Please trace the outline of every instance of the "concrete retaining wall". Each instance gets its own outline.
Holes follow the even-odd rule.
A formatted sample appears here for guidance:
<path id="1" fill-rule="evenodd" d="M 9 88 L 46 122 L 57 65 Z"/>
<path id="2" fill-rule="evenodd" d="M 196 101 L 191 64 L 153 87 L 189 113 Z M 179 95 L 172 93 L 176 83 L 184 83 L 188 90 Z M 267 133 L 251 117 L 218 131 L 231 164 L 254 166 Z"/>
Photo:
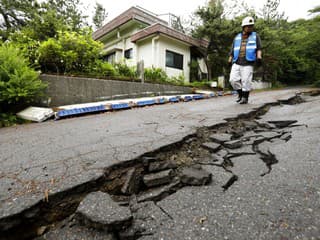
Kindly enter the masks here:
<path id="1" fill-rule="evenodd" d="M 46 93 L 47 99 L 43 100 L 43 105 L 52 107 L 57 106 L 81 103 L 94 102 L 115 99 L 119 99 L 141 97 L 164 95 L 186 94 L 191 93 L 192 89 L 188 87 L 183 87 L 168 85 L 145 83 L 131 82 L 127 81 L 105 80 L 89 78 L 60 76 L 54 75 L 40 75 L 40 79 L 49 84 Z"/>

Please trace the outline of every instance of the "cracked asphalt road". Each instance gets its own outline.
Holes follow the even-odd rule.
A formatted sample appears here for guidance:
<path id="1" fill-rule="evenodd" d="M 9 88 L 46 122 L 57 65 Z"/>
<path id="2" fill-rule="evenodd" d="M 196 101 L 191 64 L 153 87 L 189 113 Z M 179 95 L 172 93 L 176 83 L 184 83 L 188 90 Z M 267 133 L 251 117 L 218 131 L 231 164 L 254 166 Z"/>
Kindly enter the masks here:
<path id="1" fill-rule="evenodd" d="M 292 97 L 298 89 L 262 92 L 253 94 L 248 105 L 239 105 L 234 102 L 234 97 L 228 96 L 186 103 L 171 104 L 82 117 L 0 129 L 0 182 L 0 220 L 20 212 L 44 200 L 47 194 L 51 195 L 99 178 L 104 173 L 104 169 L 116 164 L 133 159 L 141 155 L 180 140 L 196 131 L 199 127 L 215 125 L 243 113 L 247 113 L 267 103 Z M 293 129 L 293 137 L 285 146 L 274 143 L 270 148 L 280 161 L 273 168 L 271 173 L 261 178 L 261 173 L 266 172 L 266 167 L 261 160 L 257 163 L 253 156 L 242 156 L 237 159 L 237 168 L 241 169 L 240 179 L 225 193 L 218 182 L 226 177 L 212 165 L 206 168 L 212 172 L 214 181 L 212 185 L 199 188 L 185 188 L 157 203 L 173 218 L 161 224 L 156 235 L 143 237 L 140 239 L 316 239 L 320 239 L 320 222 L 316 216 L 320 216 L 319 159 L 319 98 L 315 97 L 309 102 L 298 105 L 274 107 L 262 119 L 281 120 L 293 119 L 304 125 Z"/>
<path id="2" fill-rule="evenodd" d="M 194 187 L 185 188 L 157 203 L 161 207 L 170 214 L 172 220 L 169 219 L 161 225 L 155 235 L 142 238 L 143 240 L 160 239 L 202 240 L 213 239 L 241 239 L 245 240 L 252 239 L 277 239 L 281 240 L 304 239 L 320 239 L 320 176 L 320 151 L 319 147 L 320 121 L 320 97 L 314 97 L 307 102 L 297 105 L 285 105 L 274 107 L 262 118 L 263 121 L 284 120 L 297 120 L 301 126 L 291 128 L 292 138 L 284 144 L 277 141 L 270 142 L 269 148 L 279 161 L 273 167 L 271 172 L 262 177 L 261 173 L 267 170 L 266 165 L 256 156 L 243 156 L 233 159 L 234 165 L 232 169 L 240 178 L 225 192 L 220 188 L 226 177 L 214 166 L 206 166 L 207 170 L 213 173 L 213 185 L 198 188 Z"/>

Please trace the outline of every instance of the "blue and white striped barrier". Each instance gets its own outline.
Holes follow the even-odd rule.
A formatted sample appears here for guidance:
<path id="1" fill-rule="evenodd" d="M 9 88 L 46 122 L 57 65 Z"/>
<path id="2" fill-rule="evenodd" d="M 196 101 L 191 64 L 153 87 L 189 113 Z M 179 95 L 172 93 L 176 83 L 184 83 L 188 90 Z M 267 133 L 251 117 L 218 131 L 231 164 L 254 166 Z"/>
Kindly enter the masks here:
<path id="1" fill-rule="evenodd" d="M 111 109 L 115 110 L 126 109 L 130 108 L 130 105 L 127 103 L 114 103 L 116 104 L 111 104 Z"/>
<path id="2" fill-rule="evenodd" d="M 200 94 L 196 94 L 198 95 L 194 95 L 193 98 L 193 99 L 197 100 L 202 99 L 204 99 L 204 95 Z"/>
<path id="3" fill-rule="evenodd" d="M 157 104 L 163 104 L 167 102 L 165 98 L 158 98 L 157 100 Z"/>
<path id="4" fill-rule="evenodd" d="M 186 102 L 190 101 L 197 100 L 218 96 L 223 96 L 223 92 L 219 92 L 215 93 L 210 91 L 203 91 L 196 94 L 179 95 L 167 96 L 160 96 L 154 97 L 133 99 L 117 100 L 113 100 L 101 102 L 96 102 L 80 104 L 71 105 L 58 107 L 59 110 L 55 113 L 56 119 L 60 118 L 74 115 L 78 115 L 93 112 L 97 112 L 115 110 L 122 110 L 129 109 L 133 107 L 139 107 L 148 106 L 156 104 L 162 104 L 170 102 L 175 103 L 182 101 Z"/>
<path id="5" fill-rule="evenodd" d="M 105 111 L 106 109 L 104 105 L 100 105 L 98 106 L 86 107 L 80 108 L 68 109 L 60 110 L 56 113 L 56 117 L 59 118 L 74 115 L 89 113 L 94 112 L 98 112 Z"/>
<path id="6" fill-rule="evenodd" d="M 181 100 L 185 102 L 192 101 L 193 99 L 192 95 L 182 95 L 181 98 Z"/>
<path id="7" fill-rule="evenodd" d="M 152 99 L 148 100 L 138 101 L 137 100 L 136 105 L 141 107 L 144 106 L 152 105 L 156 104 L 156 100 Z"/>
<path id="8" fill-rule="evenodd" d="M 179 102 L 179 98 L 177 97 L 170 97 L 169 100 L 169 102 Z"/>

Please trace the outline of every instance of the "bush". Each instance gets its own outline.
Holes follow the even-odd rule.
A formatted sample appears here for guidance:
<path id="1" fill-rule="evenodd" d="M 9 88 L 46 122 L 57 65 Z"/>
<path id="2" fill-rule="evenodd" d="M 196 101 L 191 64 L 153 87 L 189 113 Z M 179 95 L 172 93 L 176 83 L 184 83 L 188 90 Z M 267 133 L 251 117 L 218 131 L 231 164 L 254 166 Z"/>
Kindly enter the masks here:
<path id="1" fill-rule="evenodd" d="M 211 89 L 210 82 L 210 81 L 205 80 L 203 81 L 198 81 L 189 83 L 189 86 L 197 88 L 206 89 Z"/>
<path id="2" fill-rule="evenodd" d="M 58 73 L 60 72 L 64 72 L 66 68 L 64 62 L 63 63 L 62 50 L 63 52 L 62 47 L 58 42 L 58 41 L 52 38 L 51 38 L 41 44 L 38 50 L 39 53 L 39 57 L 38 61 L 41 66 L 42 71 L 45 72 L 54 72 Z"/>
<path id="3" fill-rule="evenodd" d="M 163 69 L 159 68 L 155 68 L 153 67 L 151 68 L 145 68 L 144 70 L 144 74 L 145 80 L 150 81 L 158 81 L 162 82 L 167 80 L 167 78 L 168 78 L 166 73 Z"/>
<path id="4" fill-rule="evenodd" d="M 183 74 L 180 74 L 180 75 L 176 77 L 174 76 L 171 77 L 167 79 L 167 82 L 177 85 L 184 85 L 185 78 Z"/>
<path id="5" fill-rule="evenodd" d="M 46 72 L 69 73 L 87 73 L 91 70 L 88 66 L 94 67 L 94 64 L 99 57 L 99 55 L 102 50 L 103 45 L 93 40 L 91 36 L 91 32 L 84 29 L 81 33 L 71 32 L 59 32 L 57 39 L 55 38 L 50 38 L 46 41 L 42 42 L 39 48 L 39 64 L 41 65 L 41 69 Z"/>
<path id="6" fill-rule="evenodd" d="M 38 40 L 34 40 L 30 35 L 29 31 L 27 29 L 23 29 L 25 30 L 13 32 L 10 36 L 10 40 L 12 45 L 20 50 L 21 54 L 27 59 L 29 60 L 30 65 L 34 68 L 39 68 L 37 61 L 38 61 L 38 49 L 40 45 L 40 43 Z"/>
<path id="7" fill-rule="evenodd" d="M 39 79 L 39 73 L 29 67 L 26 59 L 22 55 L 19 50 L 7 44 L 3 44 L 5 45 L 0 46 L 0 111 L 2 113 L 11 111 L 18 110 L 19 106 L 29 103 L 33 101 L 41 95 L 46 85 L 42 83 Z"/>
<path id="8" fill-rule="evenodd" d="M 135 67 L 130 67 L 124 63 L 120 63 L 122 62 L 118 63 L 115 63 L 114 66 L 116 70 L 119 75 L 125 77 L 136 78 L 137 76 L 137 72 Z"/>
<path id="9" fill-rule="evenodd" d="M 29 121 L 18 118 L 15 114 L 11 113 L 0 113 L 0 128 L 3 127 L 8 127 L 14 125 L 18 123 L 19 124 L 29 122 Z"/>
<path id="10" fill-rule="evenodd" d="M 102 76 L 103 77 L 110 76 L 114 76 L 118 75 L 118 74 L 116 70 L 112 64 L 108 62 L 106 62 L 102 60 L 97 60 L 92 64 L 90 65 L 87 72 L 91 74 L 90 75 Z"/>

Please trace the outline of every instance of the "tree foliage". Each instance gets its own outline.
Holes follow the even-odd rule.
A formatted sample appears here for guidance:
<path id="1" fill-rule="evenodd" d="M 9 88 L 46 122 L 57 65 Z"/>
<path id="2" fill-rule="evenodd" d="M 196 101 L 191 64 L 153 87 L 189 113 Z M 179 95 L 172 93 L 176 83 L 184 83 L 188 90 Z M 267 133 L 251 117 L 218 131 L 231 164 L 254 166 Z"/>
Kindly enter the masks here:
<path id="1" fill-rule="evenodd" d="M 206 53 L 207 59 L 207 65 L 212 76 L 225 75 L 224 68 L 227 62 L 227 56 L 231 46 L 232 41 L 237 32 L 241 32 L 241 20 L 246 16 L 253 16 L 256 20 L 255 29 L 259 34 L 261 38 L 263 47 L 263 60 L 264 64 L 261 72 L 262 78 L 267 81 L 275 82 L 279 81 L 289 84 L 297 84 L 319 82 L 320 77 L 319 52 L 317 49 L 320 43 L 320 37 L 319 10 L 319 6 L 309 11 L 315 16 L 308 20 L 303 19 L 292 22 L 288 22 L 284 14 L 278 11 L 280 0 L 266 0 L 264 6 L 260 12 L 245 5 L 238 0 L 229 1 L 227 6 L 223 0 L 210 0 L 207 5 L 197 10 L 196 14 L 200 19 L 200 23 L 195 28 L 193 33 L 195 37 L 207 38 L 209 41 L 209 46 Z M 225 17 L 232 16 L 232 19 Z M 237 11 L 232 10 L 237 8 Z"/>
<path id="2" fill-rule="evenodd" d="M 91 36 L 92 32 L 84 29 L 81 33 L 71 32 L 59 32 L 57 38 L 50 38 L 46 41 L 42 42 L 39 48 L 39 57 L 38 61 L 41 67 L 41 70 L 45 72 L 68 73 L 84 73 L 88 72 L 90 68 L 97 60 L 102 49 L 102 44 L 97 42 L 93 40 Z"/>
<path id="3" fill-rule="evenodd" d="M 320 43 L 320 17 L 316 17 L 309 20 L 299 20 L 294 22 L 290 24 L 288 28 L 284 33 L 290 37 L 286 42 L 286 48 L 288 55 L 286 64 L 286 68 L 283 68 L 284 74 L 280 78 L 281 81 L 286 82 L 301 83 L 305 82 L 309 83 L 320 80 L 320 55 L 317 49 Z"/>
<path id="4" fill-rule="evenodd" d="M 87 18 L 81 10 L 80 11 L 81 1 L 79 0 L 48 0 L 42 4 L 43 11 L 40 13 L 43 14 L 49 10 L 55 11 L 57 15 L 57 19 L 62 20 L 68 28 L 69 31 L 77 31 L 81 29 L 81 27 L 85 26 L 86 25 L 85 20 Z"/>
<path id="5" fill-rule="evenodd" d="M 62 28 L 72 31 L 77 31 L 85 25 L 85 17 L 79 7 L 81 4 L 80 0 L 49 0 L 45 1 L 33 0 L 0 0 L 0 32 L 1 36 L 4 40 L 8 39 L 11 33 L 27 28 L 31 38 L 39 40 L 44 40 L 49 37 L 54 37 L 58 30 L 63 30 Z"/>
<path id="6" fill-rule="evenodd" d="M 83 22 L 84 17 L 82 17 L 81 12 L 72 8 L 77 9 L 75 5 L 80 2 L 77 0 L 73 1 L 73 0 L 64 1 L 56 0 L 50 0 L 50 1 L 40 3 L 32 18 L 28 19 L 28 24 L 24 26 L 20 26 L 20 29 L 10 34 L 9 40 L 20 49 L 25 57 L 29 59 L 31 65 L 36 68 L 38 67 L 37 60 L 39 56 L 38 49 L 41 42 L 45 41 L 49 38 L 54 38 L 58 36 L 58 32 L 76 31 L 77 32 L 81 30 L 81 26 L 86 25 Z"/>
<path id="7" fill-rule="evenodd" d="M 20 29 L 28 23 L 35 15 L 36 10 L 34 10 L 39 8 L 39 3 L 35 0 L 27 0 L 29 1 L 21 0 L 0 0 L 0 35 L 3 40 L 7 39 L 10 33 Z"/>
<path id="8" fill-rule="evenodd" d="M 320 5 L 319 5 L 314 8 L 309 10 L 310 13 L 313 14 L 319 14 L 320 12 Z"/>
<path id="9" fill-rule="evenodd" d="M 93 18 L 93 22 L 96 29 L 101 28 L 103 24 L 108 15 L 105 8 L 100 3 L 96 2 L 95 10 Z"/>
<path id="10" fill-rule="evenodd" d="M 209 0 L 208 5 L 200 8 L 196 11 L 196 15 L 201 19 L 201 24 L 194 30 L 193 36 L 200 38 L 207 38 L 209 41 L 209 45 L 205 53 L 206 59 L 205 59 L 208 70 L 209 79 L 222 73 L 223 69 L 226 64 L 224 60 L 227 53 L 232 40 L 231 34 L 230 30 L 232 27 L 230 23 L 225 17 L 224 13 L 223 0 Z"/>
<path id="11" fill-rule="evenodd" d="M 180 16 L 175 16 L 177 15 L 170 14 L 170 19 L 171 23 L 170 23 L 172 28 L 180 32 L 185 33 L 185 30 L 183 25 L 182 20 Z"/>
<path id="12" fill-rule="evenodd" d="M 281 20 L 284 16 L 284 13 L 279 13 L 278 8 L 280 4 L 280 0 L 267 0 L 262 9 L 262 17 L 267 24 L 271 23 L 272 22 Z"/>

